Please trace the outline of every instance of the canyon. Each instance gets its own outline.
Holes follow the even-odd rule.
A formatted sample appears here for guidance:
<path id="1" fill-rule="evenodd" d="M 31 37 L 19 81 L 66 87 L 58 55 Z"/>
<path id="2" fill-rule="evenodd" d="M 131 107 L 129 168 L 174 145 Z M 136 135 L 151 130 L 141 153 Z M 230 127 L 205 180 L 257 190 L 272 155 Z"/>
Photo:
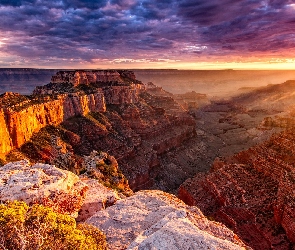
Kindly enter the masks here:
<path id="1" fill-rule="evenodd" d="M 185 109 L 172 98 L 171 94 L 153 85 L 145 85 L 136 79 L 134 73 L 129 71 L 90 71 L 83 74 L 83 71 L 63 71 L 57 73 L 49 84 L 36 88 L 31 96 L 25 96 L 13 93 L 6 93 L 2 95 L 0 101 L 2 113 L 1 135 L 3 139 L 0 146 L 2 158 L 7 160 L 27 158 L 35 162 L 53 163 L 57 153 L 56 147 L 51 142 L 51 133 L 53 132 L 65 146 L 62 154 L 72 154 L 73 164 L 81 168 L 79 159 L 85 155 L 89 155 L 93 150 L 106 151 L 115 156 L 132 189 L 137 190 L 144 188 L 151 188 L 159 183 L 154 181 L 161 173 L 161 168 L 165 163 L 161 161 L 171 149 L 179 147 L 185 141 L 195 136 L 195 126 L 193 118 L 187 113 Z M 175 189 L 190 175 L 186 173 L 175 180 L 164 179 L 161 185 L 166 190 L 171 187 Z M 52 130 L 46 139 L 40 140 L 48 128 Z M 185 163 L 179 164 L 179 172 L 186 172 L 181 169 L 188 167 Z M 189 166 L 190 170 L 194 172 L 194 166 Z M 188 159 L 193 162 L 194 158 Z"/>
<path id="2" fill-rule="evenodd" d="M 0 96 L 0 132 L 1 137 L 0 154 L 3 171 L 2 185 L 6 188 L 7 178 L 13 179 L 14 164 L 8 162 L 28 159 L 17 164 L 15 169 L 24 169 L 24 176 L 31 171 L 33 177 L 39 167 L 46 175 L 46 168 L 59 168 L 59 176 L 72 176 L 76 181 L 69 181 L 84 191 L 69 188 L 67 192 L 61 190 L 61 198 L 53 194 L 42 197 L 41 203 L 76 217 L 77 222 L 86 221 L 105 231 L 110 249 L 140 249 L 148 246 L 169 247 L 173 244 L 182 245 L 184 241 L 190 246 L 204 248 L 212 246 L 222 249 L 291 249 L 295 244 L 294 226 L 295 222 L 294 207 L 294 146 L 295 80 L 279 84 L 272 84 L 262 87 L 240 89 L 235 96 L 224 98 L 215 98 L 193 91 L 183 94 L 173 94 L 150 82 L 144 83 L 136 79 L 134 72 L 123 70 L 66 70 L 57 72 L 47 85 L 36 87 L 32 94 L 27 96 L 9 92 Z M 66 199 L 73 200 L 73 196 L 78 202 L 74 211 L 63 211 L 55 201 Z M 118 228 L 133 232 L 126 239 L 117 233 Z M 43 185 L 32 179 L 29 193 Z M 8 191 L 3 189 L 0 200 L 13 200 L 7 196 Z M 14 198 L 33 202 L 15 193 Z M 190 235 L 179 233 L 184 229 L 190 231 Z M 163 191 L 178 195 L 181 200 Z M 26 180 L 20 182 L 17 188 L 25 184 Z M 145 189 L 156 190 L 152 191 L 138 191 Z"/>
<path id="3" fill-rule="evenodd" d="M 204 214 L 215 220 L 223 223 L 230 228 L 248 245 L 255 249 L 292 249 L 294 245 L 294 214 L 293 210 L 294 204 L 293 183 L 294 173 L 294 101 L 295 81 L 288 81 L 282 84 L 272 85 L 252 90 L 248 93 L 236 96 L 229 100 L 216 102 L 196 112 L 199 122 L 205 121 L 199 117 L 211 117 L 207 121 L 215 122 L 208 131 L 212 133 L 213 142 L 222 140 L 224 148 L 220 150 L 220 156 L 212 163 L 209 173 L 199 173 L 185 181 L 178 190 L 178 197 L 190 205 L 198 206 Z M 223 130 L 218 131 L 217 128 L 223 126 Z"/>
<path id="4" fill-rule="evenodd" d="M 208 174 L 198 174 L 181 185 L 178 192 L 178 196 L 188 204 L 198 206 L 206 216 L 210 216 L 226 225 L 241 237 L 245 243 L 256 249 L 289 249 L 294 241 L 294 213 L 292 207 L 294 207 L 294 194 L 293 190 L 294 184 L 294 131 L 289 131 L 272 136 L 269 140 L 265 142 L 227 158 L 216 160 Z"/>

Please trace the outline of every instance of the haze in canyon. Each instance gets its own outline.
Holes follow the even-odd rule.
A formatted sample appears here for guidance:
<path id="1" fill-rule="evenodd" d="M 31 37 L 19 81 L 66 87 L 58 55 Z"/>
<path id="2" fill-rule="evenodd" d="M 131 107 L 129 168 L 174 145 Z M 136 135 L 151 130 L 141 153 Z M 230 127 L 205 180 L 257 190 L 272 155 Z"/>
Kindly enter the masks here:
<path id="1" fill-rule="evenodd" d="M 1 94 L 1 142 L 0 146 L 3 178 L 1 190 L 2 201 L 21 200 L 42 204 L 62 213 L 67 213 L 76 218 L 77 223 L 86 222 L 102 230 L 111 249 L 149 244 L 160 247 L 157 242 L 166 239 L 160 233 L 139 243 L 141 230 L 133 231 L 131 240 L 117 236 L 117 231 L 125 227 L 120 224 L 113 224 L 113 219 L 102 224 L 97 222 L 109 217 L 119 200 L 136 203 L 143 202 L 137 213 L 141 213 L 151 198 L 156 204 L 169 194 L 159 192 L 159 190 L 176 195 L 190 206 L 185 209 L 196 209 L 187 217 L 181 217 L 179 213 L 166 215 L 169 222 L 186 218 L 195 226 L 186 232 L 192 233 L 201 228 L 209 221 L 191 221 L 190 217 L 203 216 L 215 221 L 210 227 L 214 230 L 233 230 L 232 242 L 242 248 L 247 246 L 256 249 L 288 249 L 293 247 L 294 240 L 293 235 L 293 179 L 293 145 L 295 80 L 289 80 L 279 84 L 263 84 L 257 87 L 241 86 L 230 94 L 211 95 L 192 91 L 174 94 L 151 82 L 143 82 L 136 77 L 137 72 L 125 70 L 62 70 L 55 73 L 48 84 L 36 87 L 30 95 L 8 92 Z M 54 184 L 54 194 L 32 193 L 29 189 L 23 193 L 25 179 L 32 163 L 33 172 L 44 171 L 51 178 L 47 169 L 54 166 L 63 171 L 72 171 L 76 181 L 80 179 L 84 184 L 75 184 L 72 191 L 64 191 Z M 127 208 L 126 214 L 122 215 L 131 218 L 130 225 L 148 225 L 152 227 L 164 222 L 151 222 L 133 221 L 138 219 L 133 209 Z M 176 235 L 180 229 L 176 226 L 171 232 L 176 242 L 168 241 L 164 244 L 183 244 L 187 236 L 183 233 L 180 240 Z M 222 82 L 221 74 L 239 81 L 233 70 L 216 71 L 216 79 Z M 175 206 L 180 202 L 169 196 L 169 201 L 165 200 L 167 209 L 184 209 L 184 205 Z M 23 70 L 25 79 L 32 70 L 9 69 L 10 77 L 14 79 L 13 70 L 21 82 L 20 72 Z M 63 202 L 70 202 L 73 196 L 77 200 L 74 211 L 62 207 Z M 198 233 L 189 244 L 196 246 L 208 231 Z M 47 189 L 45 184 L 30 184 L 39 189 Z M 34 75 L 42 76 L 45 70 L 33 70 Z M 192 76 L 184 72 L 177 82 Z M 175 71 L 161 70 L 166 77 L 170 72 L 175 78 Z M 206 246 L 214 246 L 212 239 L 206 238 Z M 155 216 L 159 205 L 148 211 Z M 151 70 L 140 70 L 146 77 Z M 224 240 L 224 234 L 212 235 Z M 12 183 L 19 183 L 16 187 L 10 190 Z M 225 223 L 218 229 L 217 222 Z M 217 245 L 226 248 L 220 240 Z M 19 177 L 15 177 L 15 170 L 19 172 Z M 33 178 L 30 183 L 39 182 Z M 154 191 L 137 192 L 146 189 Z M 266 74 L 258 71 L 256 75 Z M 143 230 L 151 230 L 144 226 Z"/>
<path id="2" fill-rule="evenodd" d="M 34 250 L 41 249 L 63 250 L 147 249 L 225 249 L 286 250 L 295 248 L 295 182 L 294 159 L 295 92 L 294 25 L 295 5 L 292 0 L 238 1 L 218 0 L 96 0 L 10 0 L 2 0 L 0 6 L 0 249 Z"/>

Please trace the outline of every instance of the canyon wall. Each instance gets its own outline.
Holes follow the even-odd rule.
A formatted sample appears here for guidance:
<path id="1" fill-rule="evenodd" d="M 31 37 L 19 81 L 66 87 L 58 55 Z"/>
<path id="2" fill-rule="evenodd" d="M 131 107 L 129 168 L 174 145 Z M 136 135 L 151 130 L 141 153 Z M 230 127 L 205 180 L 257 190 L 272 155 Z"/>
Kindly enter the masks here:
<path id="1" fill-rule="evenodd" d="M 54 81 L 53 85 L 51 84 L 36 88 L 34 95 L 27 97 L 12 93 L 5 93 L 0 98 L 0 104 L 1 108 L 0 117 L 0 122 L 1 126 L 0 133 L 2 140 L 0 144 L 0 156 L 3 156 L 13 149 L 18 148 L 31 138 L 33 134 L 48 125 L 57 125 L 69 118 L 74 116 L 85 115 L 91 112 L 106 112 L 106 104 L 127 104 L 139 102 L 139 93 L 144 89 L 143 84 L 138 83 L 133 74 L 124 71 L 121 74 L 116 71 L 102 71 L 92 72 L 74 71 L 72 72 L 58 72 L 57 75 L 52 77 Z M 73 86 L 72 81 L 76 85 L 82 84 L 87 77 L 87 84 L 94 79 L 98 81 L 111 81 L 120 80 L 121 86 L 106 86 L 102 88 L 92 88 L 90 92 L 77 89 Z M 132 77 L 130 81 L 135 80 L 137 84 L 126 84 L 129 82 L 124 81 L 128 76 Z M 65 80 L 69 84 L 66 92 L 58 90 L 65 87 Z M 58 85 L 59 82 L 64 84 Z"/>
<path id="2" fill-rule="evenodd" d="M 223 223 L 229 227 L 254 249 L 290 249 L 294 247 L 295 239 L 295 215 L 294 211 L 295 201 L 295 194 L 294 190 L 295 182 L 294 162 L 295 162 L 294 146 L 295 136 L 293 130 L 288 130 L 272 137 L 271 139 L 261 144 L 223 160 L 216 160 L 209 174 L 199 174 L 192 178 L 187 180 L 179 189 L 178 196 L 188 204 L 198 206 L 208 216 L 212 216 L 214 219 Z"/>
<path id="3" fill-rule="evenodd" d="M 3 109 L 1 109 L 0 114 L 0 135 L 1 139 L 0 144 L 0 157 L 6 156 L 5 155 L 5 153 L 9 152 L 12 148 L 12 143 L 7 127 L 5 119 L 5 117 Z"/>

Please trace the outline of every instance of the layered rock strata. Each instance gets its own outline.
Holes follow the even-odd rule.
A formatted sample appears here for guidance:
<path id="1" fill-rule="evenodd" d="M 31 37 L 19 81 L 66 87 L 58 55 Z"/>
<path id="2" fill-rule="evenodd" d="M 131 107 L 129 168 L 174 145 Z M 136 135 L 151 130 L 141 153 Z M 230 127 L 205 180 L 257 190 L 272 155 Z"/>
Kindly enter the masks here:
<path id="1" fill-rule="evenodd" d="M 294 233 L 295 218 L 294 209 L 295 195 L 293 191 L 295 186 L 294 157 L 294 141 L 295 137 L 293 131 L 287 131 L 274 136 L 268 141 L 259 145 L 237 154 L 223 161 L 216 161 L 209 174 L 198 174 L 193 178 L 188 180 L 180 187 L 178 196 L 188 204 L 198 206 L 203 211 L 205 215 L 212 216 L 217 220 L 223 222 L 237 233 L 244 241 L 255 249 L 289 249 L 293 247 L 295 242 Z"/>
<path id="2" fill-rule="evenodd" d="M 118 71 L 115 75 L 121 79 L 108 79 L 108 82 L 103 82 L 91 75 L 98 72 L 92 72 L 86 74 L 88 80 L 83 82 L 79 77 L 72 72 L 65 72 L 57 74 L 58 80 L 54 77 L 52 83 L 36 89 L 33 96 L 29 98 L 20 96 L 16 98 L 8 97 L 2 102 L 4 106 L 15 100 L 14 109 L 15 123 L 8 115 L 6 120 L 9 125 L 7 129 L 10 136 L 11 145 L 10 149 L 19 148 L 23 155 L 35 161 L 42 161 L 48 163 L 60 165 L 67 157 L 72 167 L 67 168 L 76 172 L 76 166 L 81 169 L 80 158 L 84 155 L 89 155 L 93 150 L 100 151 L 107 151 L 117 159 L 121 170 L 128 180 L 130 187 L 134 190 L 153 187 L 158 189 L 159 177 L 162 173 L 161 169 L 167 166 L 166 161 L 162 160 L 169 152 L 178 148 L 185 142 L 195 137 L 195 121 L 182 106 L 173 99 L 173 95 L 156 86 L 152 88 L 146 87 L 135 79 L 134 74 L 128 71 Z M 180 178 L 173 178 L 173 181 L 168 175 L 161 183 L 161 189 L 166 190 L 175 190 L 195 169 L 193 164 L 195 157 L 190 154 L 186 159 L 190 161 L 175 163 L 179 168 Z M 60 145 L 64 145 L 61 153 L 57 150 L 56 145 L 50 145 L 51 137 L 47 135 L 52 133 L 60 138 Z M 39 106 L 29 112 L 22 111 L 28 109 L 33 109 L 32 103 L 35 99 L 44 101 L 36 105 L 45 105 L 46 109 Z M 21 111 L 27 115 L 27 119 L 20 115 Z M 174 154 L 181 157 L 182 150 Z M 71 161 L 77 159 L 77 164 Z M 8 157 L 8 159 L 15 159 L 15 157 Z M 53 117 L 55 111 L 57 116 Z"/>
<path id="3" fill-rule="evenodd" d="M 55 98 L 51 98 L 43 99 L 43 98 L 32 100 L 29 99 L 23 102 L 12 105 L 7 104 L 2 102 L 2 110 L 0 117 L 5 117 L 4 122 L 1 127 L 2 129 L 3 141 L 1 142 L 2 154 L 9 152 L 13 148 L 19 148 L 24 143 L 30 139 L 34 132 L 38 132 L 39 130 L 47 125 L 57 125 L 69 118 L 78 115 L 84 115 L 90 112 L 104 112 L 106 108 L 104 97 L 102 93 L 97 92 L 92 94 L 84 95 L 74 94 L 62 95 Z M 2 96 L 2 100 L 6 98 L 10 94 L 6 94 L 6 96 Z"/>
<path id="4" fill-rule="evenodd" d="M 53 83 L 49 84 L 45 86 L 36 88 L 34 95 L 27 97 L 12 93 L 6 93 L 1 96 L 0 101 L 1 108 L 0 113 L 0 123 L 1 127 L 0 134 L 2 138 L 0 145 L 0 155 L 2 156 L 9 152 L 11 149 L 18 148 L 31 138 L 32 135 L 47 125 L 57 125 L 69 118 L 75 116 L 88 114 L 90 112 L 105 112 L 107 104 L 115 104 L 119 105 L 124 104 L 135 103 L 139 101 L 139 94 L 144 88 L 142 84 L 136 80 L 133 72 L 123 71 L 118 72 L 114 71 L 111 73 L 107 71 L 91 72 L 84 72 L 88 77 L 87 84 L 92 82 L 91 77 L 98 82 L 103 81 L 102 86 L 93 86 L 85 90 L 76 87 L 80 84 L 84 84 L 82 71 L 74 71 L 72 72 L 57 73 L 53 78 Z M 63 74 L 74 75 L 74 80 L 69 76 L 63 78 Z M 108 77 L 99 77 L 100 74 Z M 115 78 L 110 77 L 114 74 Z"/>
<path id="5" fill-rule="evenodd" d="M 246 249 L 246 245 L 244 245 L 234 233 L 226 228 L 222 224 L 210 221 L 204 216 L 198 208 L 188 206 L 179 200 L 175 196 L 159 191 L 140 191 L 133 196 L 119 201 L 114 205 L 97 213 L 85 222 L 102 229 L 106 235 L 110 249 L 189 249 Z"/>

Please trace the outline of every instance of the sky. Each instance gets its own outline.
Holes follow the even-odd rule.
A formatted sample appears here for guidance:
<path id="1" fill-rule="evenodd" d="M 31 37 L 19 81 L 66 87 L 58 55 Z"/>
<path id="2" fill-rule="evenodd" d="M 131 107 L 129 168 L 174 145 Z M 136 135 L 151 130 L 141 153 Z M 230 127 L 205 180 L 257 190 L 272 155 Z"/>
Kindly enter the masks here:
<path id="1" fill-rule="evenodd" d="M 196 69 L 295 69 L 295 0 L 177 0 L 42 0 L 0 0 L 0 67 L 73 68 L 163 68 Z"/>

